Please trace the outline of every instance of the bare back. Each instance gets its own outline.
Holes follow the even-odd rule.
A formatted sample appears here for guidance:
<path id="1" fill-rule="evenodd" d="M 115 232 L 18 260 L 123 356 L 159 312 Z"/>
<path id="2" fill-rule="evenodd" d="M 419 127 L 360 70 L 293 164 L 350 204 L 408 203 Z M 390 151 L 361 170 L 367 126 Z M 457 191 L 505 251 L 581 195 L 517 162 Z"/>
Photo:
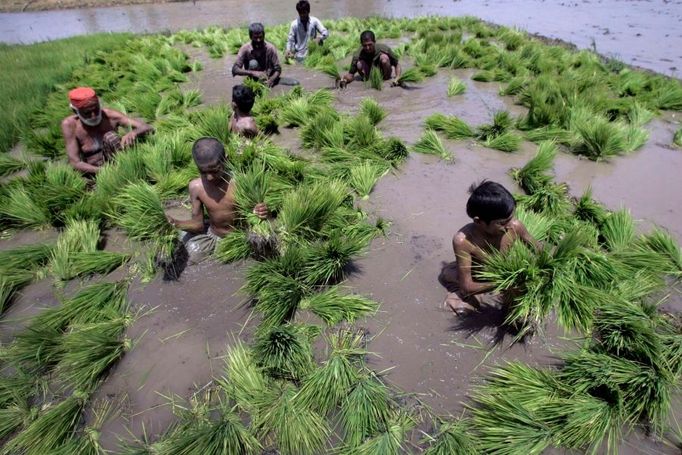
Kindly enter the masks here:
<path id="1" fill-rule="evenodd" d="M 205 208 L 209 219 L 210 226 L 213 232 L 219 236 L 223 236 L 232 230 L 234 225 L 236 209 L 234 194 L 235 190 L 235 183 L 233 179 L 228 183 L 226 189 L 223 181 L 221 186 L 200 178 L 191 181 L 189 185 L 189 191 L 192 204 L 192 217 L 203 219 L 203 208 Z"/>

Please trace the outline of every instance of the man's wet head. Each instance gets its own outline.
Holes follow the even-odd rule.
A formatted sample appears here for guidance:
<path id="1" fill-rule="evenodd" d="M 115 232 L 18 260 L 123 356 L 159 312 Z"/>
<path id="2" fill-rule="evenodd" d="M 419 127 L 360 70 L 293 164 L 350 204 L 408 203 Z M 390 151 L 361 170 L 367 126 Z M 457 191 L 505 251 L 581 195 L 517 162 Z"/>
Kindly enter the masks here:
<path id="1" fill-rule="evenodd" d="M 204 137 L 197 140 L 194 145 L 192 151 L 193 157 L 202 178 L 212 182 L 221 179 L 229 179 L 229 175 L 225 167 L 226 161 L 224 146 L 219 140 L 209 137 Z"/>
<path id="2" fill-rule="evenodd" d="M 79 87 L 72 90 L 68 93 L 71 110 L 77 115 L 81 122 L 87 126 L 96 126 L 100 124 L 102 119 L 102 113 L 98 97 L 93 89 L 88 87 Z"/>
<path id="3" fill-rule="evenodd" d="M 265 32 L 263 24 L 259 23 L 253 23 L 248 27 L 249 35 L 250 40 L 251 38 L 251 43 L 254 49 L 262 49 L 265 45 Z"/>
<path id="4" fill-rule="evenodd" d="M 362 32 L 360 36 L 360 40 L 362 48 L 365 53 L 371 54 L 375 54 L 375 46 L 376 40 L 375 35 L 371 30 L 367 30 Z"/>

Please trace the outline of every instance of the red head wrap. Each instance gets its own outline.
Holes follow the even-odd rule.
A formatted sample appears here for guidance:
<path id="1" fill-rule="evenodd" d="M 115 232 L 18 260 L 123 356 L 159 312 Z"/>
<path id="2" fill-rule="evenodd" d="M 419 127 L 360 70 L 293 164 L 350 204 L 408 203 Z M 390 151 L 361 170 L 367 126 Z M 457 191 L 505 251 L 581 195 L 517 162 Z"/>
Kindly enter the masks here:
<path id="1" fill-rule="evenodd" d="M 72 106 L 77 109 L 80 109 L 97 106 L 99 103 L 99 101 L 94 90 L 88 87 L 79 87 L 70 91 L 68 95 L 69 96 L 69 100 Z"/>

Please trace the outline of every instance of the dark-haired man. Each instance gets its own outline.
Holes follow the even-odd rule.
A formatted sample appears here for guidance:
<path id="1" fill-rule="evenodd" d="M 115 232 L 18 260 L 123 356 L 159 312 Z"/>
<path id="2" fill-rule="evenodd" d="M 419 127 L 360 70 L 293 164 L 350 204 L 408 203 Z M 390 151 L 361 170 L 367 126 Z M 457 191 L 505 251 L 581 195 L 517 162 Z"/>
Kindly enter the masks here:
<path id="1" fill-rule="evenodd" d="M 68 95 L 71 108 L 74 114 L 64 119 L 61 124 L 62 131 L 69 163 L 73 168 L 85 174 L 96 174 L 102 165 L 118 151 L 132 145 L 136 139 L 152 131 L 152 127 L 140 120 L 130 118 L 118 111 L 101 107 L 100 103 L 95 91 L 88 87 L 79 87 L 70 91 Z M 130 130 L 122 138 L 116 133 L 119 126 Z"/>
<path id="2" fill-rule="evenodd" d="M 247 138 L 254 138 L 258 133 L 258 128 L 254 119 L 250 113 L 255 101 L 255 95 L 252 89 L 243 85 L 237 85 L 233 87 L 232 98 L 233 115 L 230 119 L 229 126 L 230 131 Z"/>
<path id="3" fill-rule="evenodd" d="M 307 55 L 309 42 L 314 41 L 320 44 L 328 37 L 328 31 L 317 17 L 310 16 L 310 3 L 306 0 L 301 0 L 297 2 L 296 7 L 299 17 L 291 23 L 290 29 L 286 46 L 286 57 L 294 57 L 301 62 Z"/>
<path id="4" fill-rule="evenodd" d="M 265 33 L 264 26 L 260 23 L 252 23 L 248 29 L 250 42 L 245 44 L 239 49 L 236 60 L 232 68 L 232 76 L 245 76 L 262 82 L 269 87 L 276 85 L 279 81 L 281 73 L 281 68 L 275 46 L 270 43 L 265 41 Z"/>
<path id="5" fill-rule="evenodd" d="M 371 69 L 375 67 L 381 71 L 384 80 L 389 80 L 393 74 L 392 86 L 397 85 L 396 80 L 401 75 L 401 70 L 398 58 L 388 45 L 377 43 L 375 35 L 371 30 L 366 30 L 360 34 L 361 47 L 353 56 L 349 71 L 340 81 L 340 86 L 344 87 L 349 83 L 353 81 L 357 72 L 363 80 L 368 80 Z"/>
<path id="6" fill-rule="evenodd" d="M 456 267 L 450 267 L 443 270 L 441 280 L 446 286 L 449 292 L 444 303 L 457 314 L 465 313 L 479 306 L 477 295 L 495 290 L 493 284 L 474 280 L 472 272 L 484 262 L 488 254 L 495 251 L 506 251 L 517 238 L 538 250 L 541 248 L 541 244 L 533 238 L 521 221 L 514 217 L 516 203 L 511 193 L 500 184 L 490 181 L 485 181 L 477 186 L 472 185 L 469 199 L 466 206 L 467 215 L 472 218 L 472 222 L 462 227 L 453 237 L 452 244 L 456 259 Z"/>
<path id="7" fill-rule="evenodd" d="M 235 184 L 227 170 L 225 151 L 222 143 L 214 138 L 206 137 L 196 140 L 192 150 L 192 154 L 201 176 L 188 184 L 192 210 L 190 220 L 180 221 L 167 214 L 168 221 L 174 226 L 188 233 L 183 240 L 190 257 L 190 262 L 198 262 L 212 253 L 218 240 L 230 232 L 233 228 L 236 215 L 235 192 Z M 265 203 L 259 203 L 252 211 L 260 218 L 266 218 L 268 213 Z M 204 223 L 204 208 L 208 217 L 208 228 Z"/>

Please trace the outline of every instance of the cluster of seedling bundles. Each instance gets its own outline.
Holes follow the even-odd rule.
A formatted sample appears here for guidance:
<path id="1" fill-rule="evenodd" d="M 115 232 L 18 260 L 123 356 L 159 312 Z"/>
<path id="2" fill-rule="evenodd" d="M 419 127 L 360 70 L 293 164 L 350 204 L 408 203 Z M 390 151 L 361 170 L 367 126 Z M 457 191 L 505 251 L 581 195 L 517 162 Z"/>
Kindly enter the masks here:
<path id="1" fill-rule="evenodd" d="M 512 174 L 527 194 L 519 197 L 518 215 L 545 247 L 539 254 L 517 243 L 507 255 L 494 255 L 479 274 L 514 296 L 507 323 L 519 329 L 519 337 L 539 328 L 554 315 L 561 326 L 585 335 L 584 346 L 550 369 L 513 364 L 497 369 L 474 392 L 467 418 L 440 420 L 422 407 L 407 407 L 395 389 L 367 365 L 367 335 L 351 323 L 376 312 L 379 304 L 342 287 L 343 280 L 353 269 L 353 261 L 388 225 L 357 208 L 356 200 L 368 197 L 377 180 L 408 157 L 407 147 L 397 138 L 384 137 L 377 128 L 387 113 L 371 98 L 362 99 L 355 114 L 340 113 L 333 107 L 334 95 L 328 90 L 310 92 L 297 88 L 275 97 L 262 85 L 249 82 L 258 94 L 254 112 L 263 135 L 249 142 L 227 132 L 228 106 L 204 107 L 199 91 L 179 89 L 190 71 L 201 70 L 176 45 L 205 46 L 214 59 L 235 53 L 248 37 L 245 29 L 211 29 L 132 39 L 119 51 L 91 56 L 68 84 L 56 87 L 22 139 L 30 157 L 0 157 L 0 175 L 26 170 L 0 187 L 1 229 L 59 228 L 57 240 L 0 252 L 0 312 L 10 304 L 17 291 L 32 281 L 51 276 L 60 291 L 68 280 L 108 273 L 128 263 L 126 280 L 93 282 L 60 296 L 60 305 L 35 315 L 9 345 L 0 347 L 0 438 L 3 454 L 103 453 L 98 434 L 112 404 L 89 401 L 111 367 L 134 344 L 124 334 L 134 317 L 126 293 L 131 277 L 150 279 L 158 268 L 171 269 L 178 254 L 177 234 L 163 214 L 168 203 L 186 197 L 187 182 L 198 175 L 191 157 L 191 143 L 203 136 L 217 137 L 227 147 L 229 172 L 237 184 L 238 228 L 219 241 L 214 258 L 223 262 L 246 260 L 245 292 L 260 320 L 251 343 L 234 341 L 227 352 L 225 369 L 210 386 L 188 399 L 172 397 L 178 422 L 158 437 L 121 446 L 120 453 L 188 454 L 257 453 L 271 449 L 283 454 L 343 453 L 392 455 L 418 445 L 429 454 L 538 453 L 551 446 L 597 450 L 605 439 L 613 450 L 623 430 L 645 421 L 657 434 L 666 430 L 672 392 L 679 382 L 682 353 L 679 320 L 658 311 L 656 296 L 682 269 L 679 246 L 662 229 L 638 236 L 628 211 L 609 212 L 587 194 L 575 201 L 549 173 L 558 145 L 597 160 L 635 150 L 647 140 L 642 126 L 660 109 L 682 109 L 682 90 L 678 82 L 634 71 L 591 54 L 545 45 L 514 30 L 489 27 L 472 18 L 379 19 L 326 21 L 332 33 L 323 46 L 313 46 L 305 65 L 338 79 L 365 28 L 374 30 L 380 40 L 411 36 L 393 48 L 408 63 L 400 83 L 418 83 L 443 68 L 478 68 L 474 80 L 502 82 L 501 95 L 514 95 L 530 112 L 517 120 L 504 111 L 495 115 L 492 124 L 473 127 L 456 118 L 434 113 L 414 150 L 451 158 L 438 134 L 454 139 L 474 138 L 487 147 L 513 152 L 524 138 L 541 143 L 536 158 Z M 68 114 L 66 91 L 76 85 L 93 86 L 105 105 L 152 122 L 157 132 L 102 167 L 93 188 L 65 163 L 59 121 Z M 282 128 L 298 128 L 304 151 L 294 155 L 266 137 Z M 133 243 L 135 253 L 103 250 L 105 230 L 120 227 Z M 267 28 L 267 39 L 282 50 L 288 28 L 284 25 Z M 252 213 L 256 203 L 266 202 L 271 216 L 263 221 Z M 452 80 L 447 95 L 456 96 L 463 91 L 462 81 Z M 367 84 L 379 90 L 383 86 L 376 72 Z M 95 417 L 83 423 L 84 410 L 91 410 Z"/>

